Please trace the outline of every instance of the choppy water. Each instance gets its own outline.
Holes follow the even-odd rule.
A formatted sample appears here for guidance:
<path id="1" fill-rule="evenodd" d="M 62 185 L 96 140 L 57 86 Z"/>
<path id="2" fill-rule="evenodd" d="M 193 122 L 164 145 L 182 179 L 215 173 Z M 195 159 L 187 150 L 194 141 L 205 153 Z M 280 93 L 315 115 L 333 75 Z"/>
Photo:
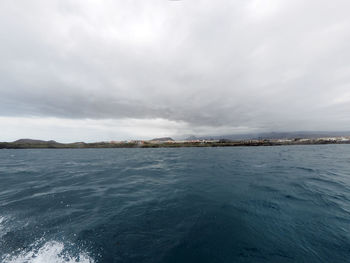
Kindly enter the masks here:
<path id="1" fill-rule="evenodd" d="M 0 150 L 0 262 L 38 262 L 42 263 L 59 262 L 211 262 L 350 262 L 350 145 L 325 145 L 316 146 L 217 148 L 138 149 Z"/>

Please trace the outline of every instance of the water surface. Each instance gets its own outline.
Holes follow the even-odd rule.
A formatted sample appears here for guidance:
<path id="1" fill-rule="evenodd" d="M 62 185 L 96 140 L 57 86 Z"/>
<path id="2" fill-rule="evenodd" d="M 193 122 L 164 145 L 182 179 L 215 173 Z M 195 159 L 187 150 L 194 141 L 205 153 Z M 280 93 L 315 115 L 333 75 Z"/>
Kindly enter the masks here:
<path id="1" fill-rule="evenodd" d="M 350 258 L 350 145 L 322 145 L 316 146 L 250 147 L 218 148 L 134 149 L 70 149 L 0 150 L 0 262 L 182 262 L 347 262 Z"/>

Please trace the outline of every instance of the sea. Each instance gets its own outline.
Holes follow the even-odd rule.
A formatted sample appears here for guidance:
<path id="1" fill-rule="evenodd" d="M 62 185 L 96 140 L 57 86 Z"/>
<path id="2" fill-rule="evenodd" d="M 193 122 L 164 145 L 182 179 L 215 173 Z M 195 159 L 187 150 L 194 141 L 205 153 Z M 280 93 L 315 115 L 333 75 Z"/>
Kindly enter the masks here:
<path id="1" fill-rule="evenodd" d="M 0 263 L 64 263 L 69 262 L 168 263 L 275 262 L 350 262 L 350 145 L 308 145 L 302 146 L 247 147 L 126 149 L 48 149 L 0 150 Z"/>

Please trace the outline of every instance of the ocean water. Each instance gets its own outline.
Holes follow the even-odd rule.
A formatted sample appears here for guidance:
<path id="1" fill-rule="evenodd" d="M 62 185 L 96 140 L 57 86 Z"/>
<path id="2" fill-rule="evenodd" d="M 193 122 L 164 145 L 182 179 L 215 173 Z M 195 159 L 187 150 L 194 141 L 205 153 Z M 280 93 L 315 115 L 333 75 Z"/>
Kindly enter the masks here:
<path id="1" fill-rule="evenodd" d="M 226 148 L 126 149 L 70 149 L 0 150 L 0 261 L 5 263 L 16 262 L 20 263 L 81 262 L 174 262 L 178 263 L 195 262 L 350 262 L 350 145 L 323 145 L 317 146 L 248 147 Z"/>

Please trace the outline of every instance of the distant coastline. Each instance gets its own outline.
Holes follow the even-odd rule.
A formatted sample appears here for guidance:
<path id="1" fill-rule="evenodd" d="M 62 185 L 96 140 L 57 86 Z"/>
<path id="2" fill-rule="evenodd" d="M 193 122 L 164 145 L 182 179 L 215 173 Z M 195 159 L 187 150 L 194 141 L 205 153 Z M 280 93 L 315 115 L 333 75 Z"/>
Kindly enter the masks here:
<path id="1" fill-rule="evenodd" d="M 0 149 L 77 149 L 100 148 L 167 148 L 190 147 L 222 147 L 255 146 L 272 146 L 295 145 L 311 145 L 334 144 L 350 144 L 350 137 L 336 137 L 314 138 L 303 138 L 281 139 L 262 139 L 240 140 L 230 140 L 226 139 L 214 140 L 202 140 L 198 139 L 194 140 L 182 140 L 176 141 L 168 137 L 164 138 L 158 138 L 151 140 L 142 140 L 120 141 L 101 142 L 87 143 L 83 142 L 67 143 L 61 143 L 54 141 L 47 141 L 27 139 L 22 139 L 12 142 L 0 142 Z"/>

